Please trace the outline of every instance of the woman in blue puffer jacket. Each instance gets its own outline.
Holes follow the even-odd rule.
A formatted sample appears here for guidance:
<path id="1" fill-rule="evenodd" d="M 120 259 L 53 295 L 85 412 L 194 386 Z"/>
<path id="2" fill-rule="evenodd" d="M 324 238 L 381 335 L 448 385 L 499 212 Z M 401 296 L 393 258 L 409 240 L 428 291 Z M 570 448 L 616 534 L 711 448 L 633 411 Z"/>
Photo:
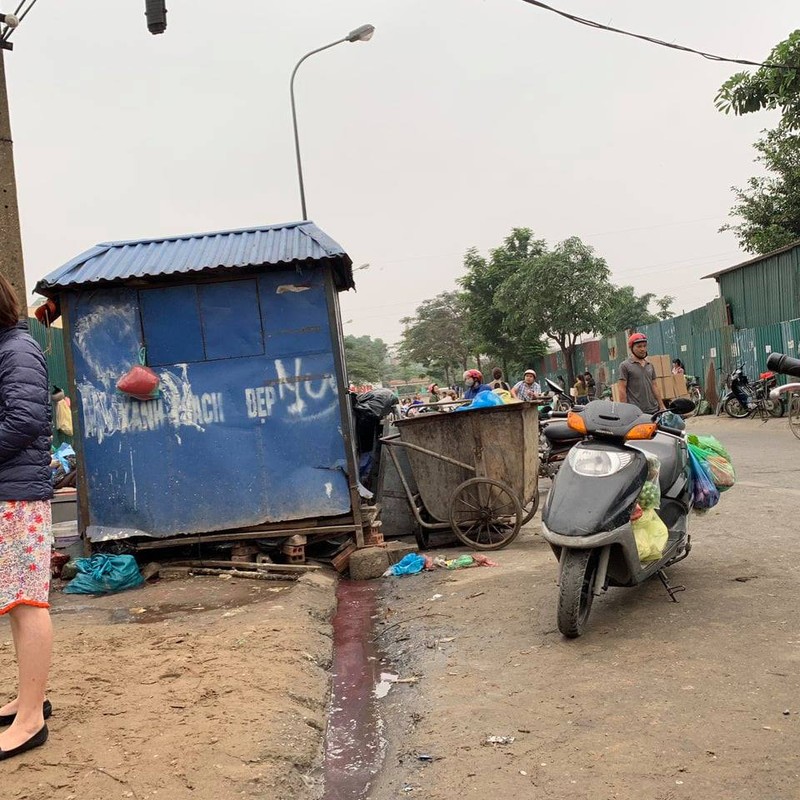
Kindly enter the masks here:
<path id="1" fill-rule="evenodd" d="M 51 707 L 45 696 L 52 646 L 52 631 L 48 603 L 52 541 L 50 499 L 52 495 L 50 463 L 51 411 L 46 363 L 39 346 L 27 331 L 27 323 L 20 320 L 20 305 L 12 286 L 0 275 L 0 615 L 8 613 L 18 662 L 19 681 L 18 696 L 0 709 L 0 726 L 10 726 L 0 733 L 0 761 L 44 744 L 49 733 L 44 719 L 50 715 Z"/>

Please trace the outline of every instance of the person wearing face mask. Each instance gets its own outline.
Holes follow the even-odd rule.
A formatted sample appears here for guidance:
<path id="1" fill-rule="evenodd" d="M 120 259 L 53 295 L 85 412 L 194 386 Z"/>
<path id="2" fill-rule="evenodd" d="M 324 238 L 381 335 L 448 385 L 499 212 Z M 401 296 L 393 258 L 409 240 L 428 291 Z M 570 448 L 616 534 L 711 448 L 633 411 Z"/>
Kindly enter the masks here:
<path id="1" fill-rule="evenodd" d="M 487 384 L 483 384 L 483 375 L 479 370 L 474 369 L 464 371 L 463 377 L 465 388 L 463 398 L 469 400 L 473 399 L 482 391 L 491 391 L 491 387 Z"/>

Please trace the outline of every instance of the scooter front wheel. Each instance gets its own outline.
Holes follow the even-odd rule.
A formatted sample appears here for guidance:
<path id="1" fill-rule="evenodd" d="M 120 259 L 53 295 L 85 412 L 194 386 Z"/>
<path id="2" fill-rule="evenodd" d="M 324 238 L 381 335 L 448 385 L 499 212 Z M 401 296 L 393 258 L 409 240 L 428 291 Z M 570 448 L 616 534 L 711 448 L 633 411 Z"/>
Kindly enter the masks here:
<path id="1" fill-rule="evenodd" d="M 568 638 L 575 638 L 583 634 L 587 625 L 592 605 L 594 585 L 599 561 L 599 550 L 572 550 L 568 549 L 564 555 L 561 573 L 557 620 L 559 631 Z"/>

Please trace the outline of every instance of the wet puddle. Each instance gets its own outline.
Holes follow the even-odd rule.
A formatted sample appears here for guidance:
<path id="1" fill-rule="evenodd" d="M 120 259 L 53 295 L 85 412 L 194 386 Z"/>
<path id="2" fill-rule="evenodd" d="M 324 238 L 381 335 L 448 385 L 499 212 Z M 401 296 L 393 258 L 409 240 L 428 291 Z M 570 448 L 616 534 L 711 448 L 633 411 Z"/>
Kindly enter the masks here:
<path id="1" fill-rule="evenodd" d="M 380 653 L 373 644 L 373 617 L 376 612 L 376 587 L 373 583 L 342 580 L 337 589 L 338 606 L 334 621 L 334 648 L 331 699 L 325 745 L 324 772 L 324 800 L 365 800 L 371 781 L 381 767 L 386 746 L 377 700 L 386 696 L 397 679 L 397 675 L 387 672 Z"/>

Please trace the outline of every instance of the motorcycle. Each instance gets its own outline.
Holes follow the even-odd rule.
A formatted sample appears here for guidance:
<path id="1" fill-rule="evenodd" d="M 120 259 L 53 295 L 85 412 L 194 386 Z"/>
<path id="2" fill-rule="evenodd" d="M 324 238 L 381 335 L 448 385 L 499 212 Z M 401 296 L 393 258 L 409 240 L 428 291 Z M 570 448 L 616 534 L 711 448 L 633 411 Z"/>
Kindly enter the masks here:
<path id="1" fill-rule="evenodd" d="M 544 406 L 540 410 L 539 455 L 539 476 L 553 479 L 572 448 L 581 440 L 582 436 L 567 425 L 567 418 L 570 411 L 581 412 L 586 406 L 577 406 L 560 385 L 549 379 L 544 380 L 553 394 L 553 399 L 550 405 Z"/>
<path id="2" fill-rule="evenodd" d="M 673 601 L 684 587 L 670 585 L 664 569 L 686 558 L 691 549 L 687 518 L 693 504 L 688 450 L 684 431 L 667 427 L 660 419 L 664 412 L 649 416 L 630 404 L 594 401 L 586 406 L 582 414 L 570 413 L 566 423 L 582 438 L 568 454 L 556 476 L 542 513 L 542 532 L 559 562 L 558 629 L 568 638 L 580 636 L 586 629 L 594 597 L 613 587 L 633 587 L 657 574 Z M 648 563 L 640 563 L 631 520 L 642 488 L 649 475 L 647 453 L 657 456 L 660 462 L 661 503 L 658 515 L 668 528 L 668 539 L 660 559 Z M 690 413 L 694 406 L 690 400 L 678 398 L 667 409 L 677 415 Z"/>
<path id="3" fill-rule="evenodd" d="M 796 437 L 800 439 L 800 383 L 790 383 L 782 386 L 776 386 L 770 393 L 770 398 L 776 402 L 783 402 L 788 408 L 789 428 Z M 800 378 L 800 360 L 780 353 L 773 353 L 768 357 L 767 364 L 768 368 L 782 374 L 789 375 L 796 378 Z"/>
<path id="4" fill-rule="evenodd" d="M 784 398 L 772 399 L 769 392 L 777 386 L 777 378 L 773 372 L 762 372 L 757 381 L 750 383 L 744 371 L 743 365 L 739 365 L 726 377 L 726 389 L 721 398 L 718 413 L 722 410 L 732 418 L 746 418 L 759 409 L 764 416 L 782 417 L 786 409 Z"/>

